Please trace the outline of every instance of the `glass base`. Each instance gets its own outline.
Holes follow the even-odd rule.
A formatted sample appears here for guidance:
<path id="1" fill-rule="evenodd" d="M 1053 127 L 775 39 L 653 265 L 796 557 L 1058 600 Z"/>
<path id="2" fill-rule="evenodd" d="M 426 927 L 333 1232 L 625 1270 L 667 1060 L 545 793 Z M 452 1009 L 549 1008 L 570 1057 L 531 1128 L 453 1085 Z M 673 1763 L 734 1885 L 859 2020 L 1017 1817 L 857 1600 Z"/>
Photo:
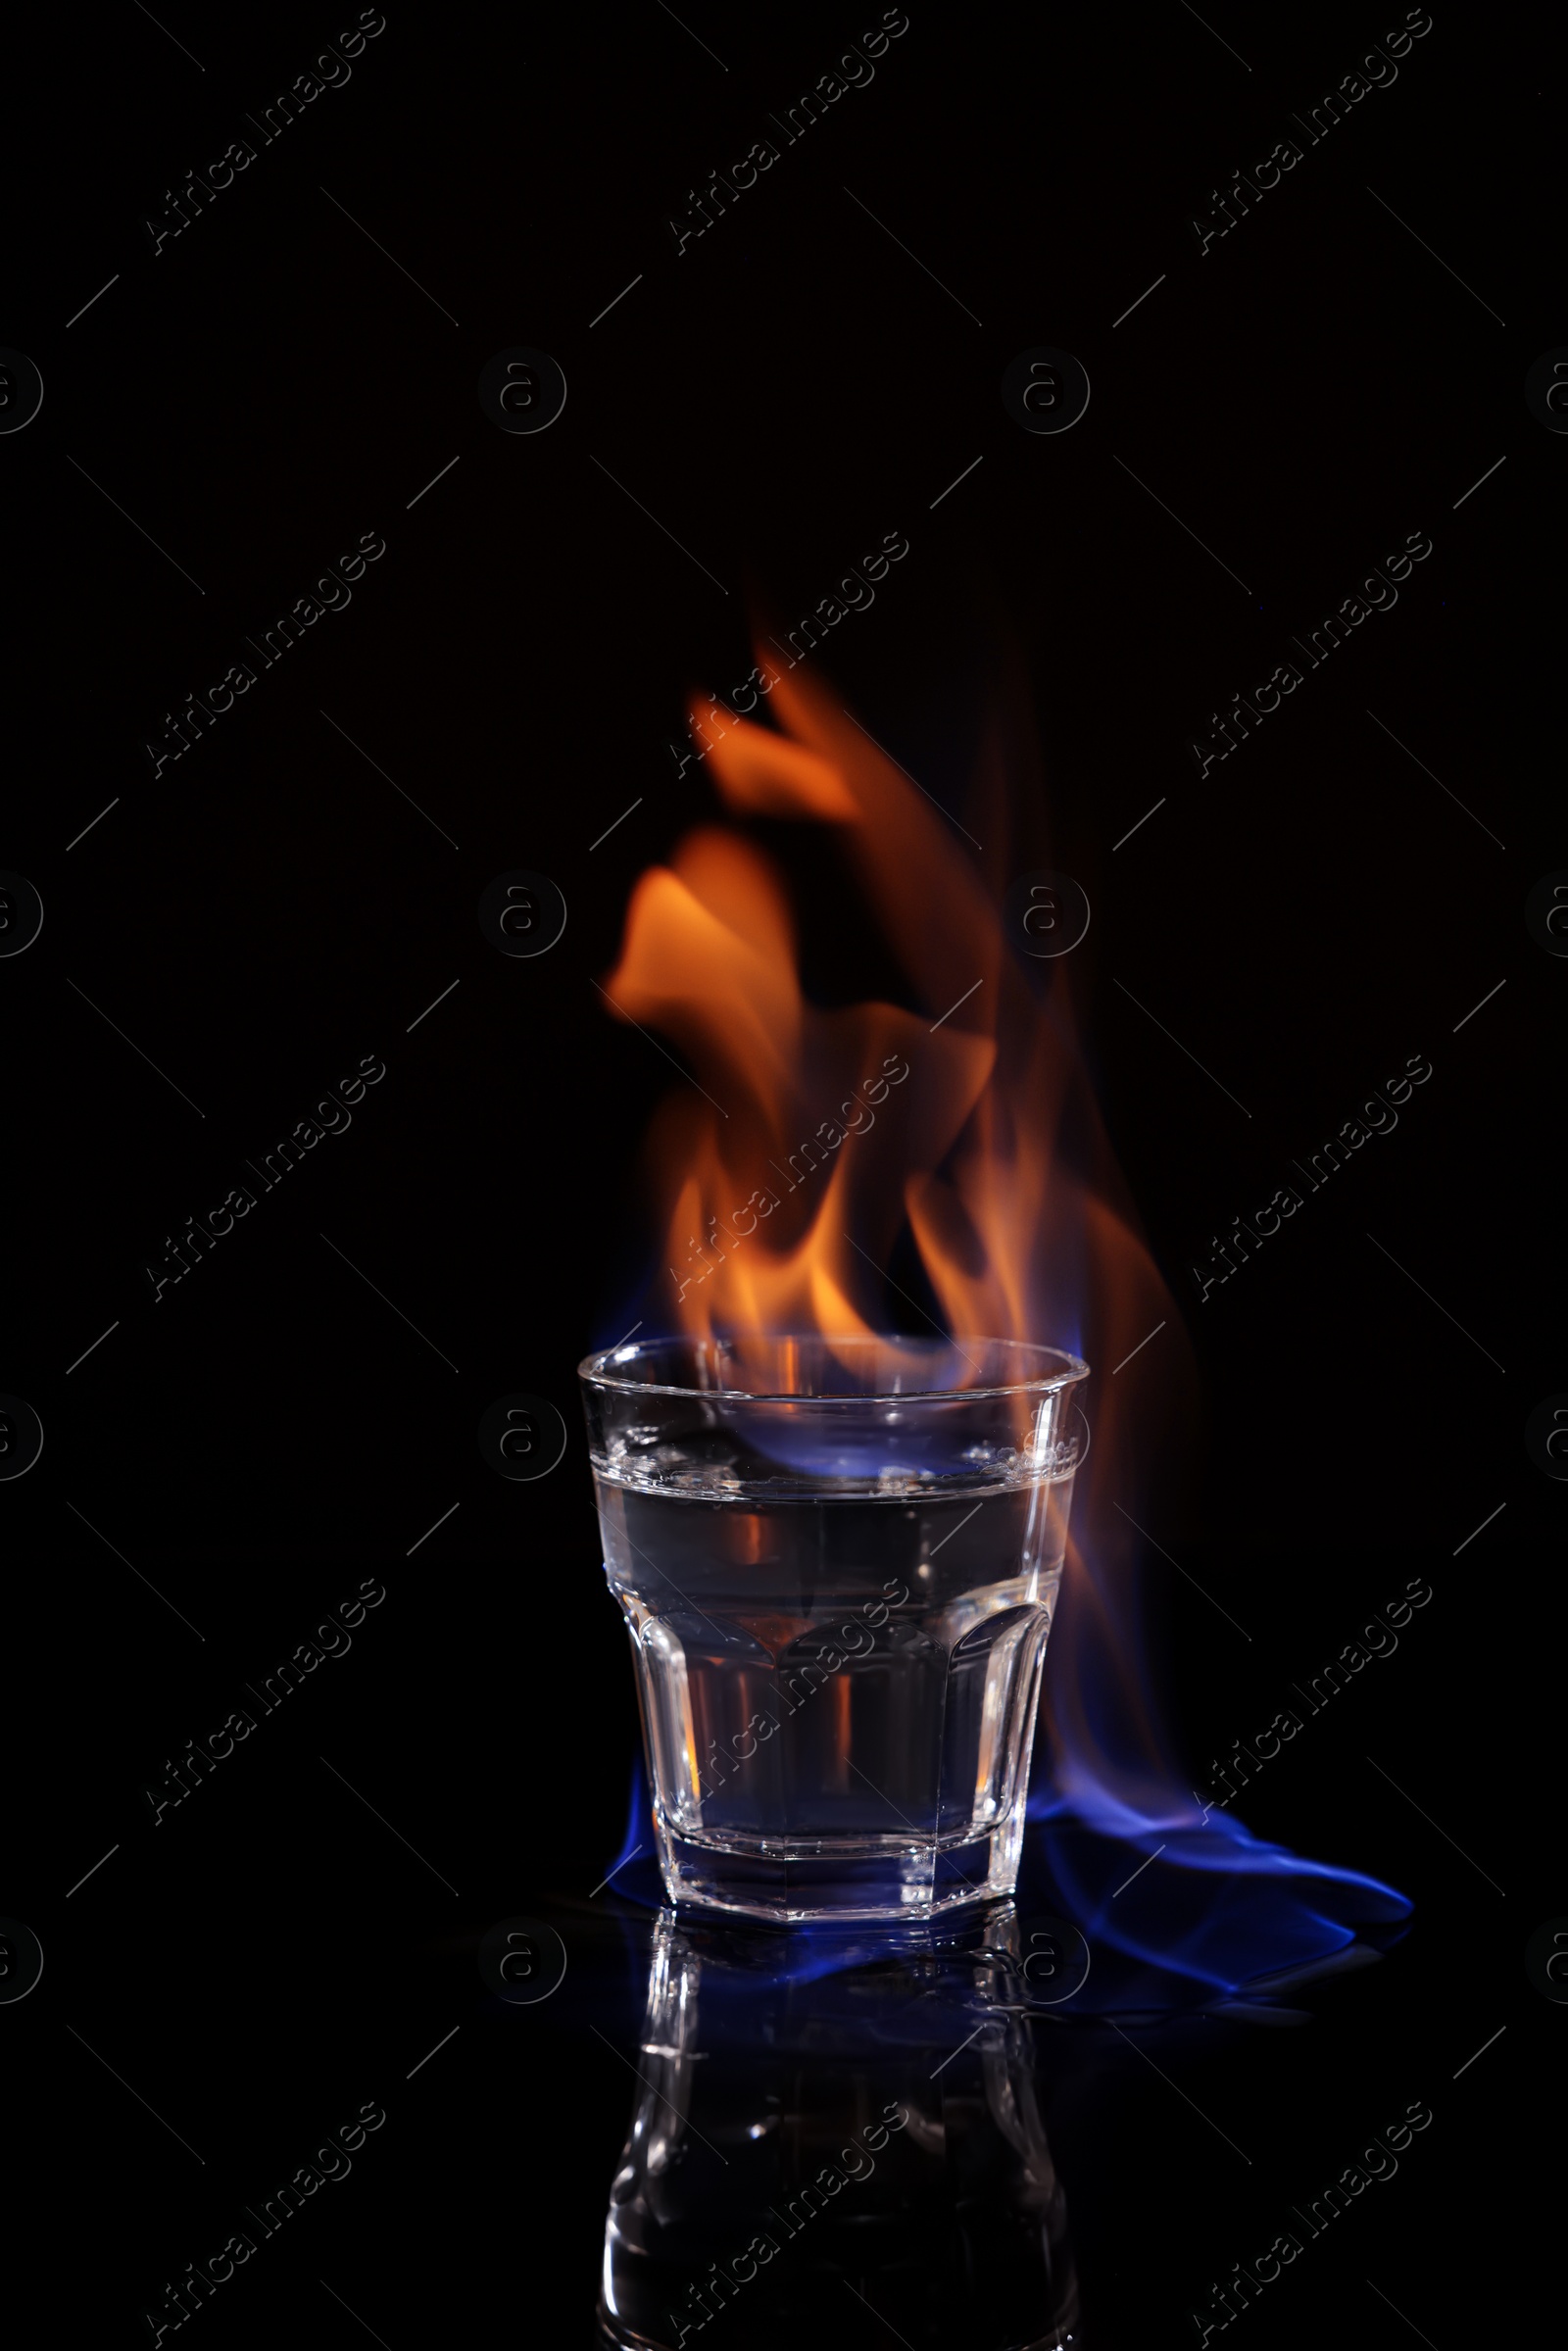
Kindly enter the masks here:
<path id="1" fill-rule="evenodd" d="M 910 1922 L 1009 1896 L 1016 1889 L 1025 1809 L 1020 1801 L 1006 1820 L 978 1837 L 957 1840 L 871 1836 L 788 1839 L 732 1837 L 697 1838 L 671 1831 L 659 1805 L 655 1807 L 656 1837 L 666 1890 L 672 1902 L 770 1923 Z"/>

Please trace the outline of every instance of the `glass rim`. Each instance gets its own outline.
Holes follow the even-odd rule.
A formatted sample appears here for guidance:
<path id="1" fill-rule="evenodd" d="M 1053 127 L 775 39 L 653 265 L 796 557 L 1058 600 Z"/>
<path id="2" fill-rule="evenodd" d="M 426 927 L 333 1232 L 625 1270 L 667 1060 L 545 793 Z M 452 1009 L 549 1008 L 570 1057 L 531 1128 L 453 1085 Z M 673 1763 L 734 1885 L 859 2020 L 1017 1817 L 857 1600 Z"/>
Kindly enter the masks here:
<path id="1" fill-rule="evenodd" d="M 722 1348 L 735 1343 L 677 1333 L 593 1351 L 579 1362 L 576 1373 L 584 1385 L 622 1394 L 671 1396 L 708 1401 L 720 1397 L 738 1402 L 859 1408 L 874 1404 L 960 1401 L 1022 1395 L 1044 1396 L 1064 1391 L 1092 1374 L 1088 1362 L 1068 1350 L 1037 1342 L 984 1338 L 968 1342 L 974 1348 L 1018 1350 L 1054 1358 L 1057 1368 L 1046 1376 L 960 1388 L 901 1389 L 882 1393 L 815 1394 L 800 1391 L 694 1387 L 686 1383 L 615 1378 L 608 1366 L 634 1357 L 649 1357 L 662 1347 Z M 963 1354 L 963 1347 L 950 1339 L 921 1340 L 903 1334 L 859 1334 L 784 1333 L 767 1335 L 766 1345 L 808 1344 L 835 1349 L 906 1345 Z"/>

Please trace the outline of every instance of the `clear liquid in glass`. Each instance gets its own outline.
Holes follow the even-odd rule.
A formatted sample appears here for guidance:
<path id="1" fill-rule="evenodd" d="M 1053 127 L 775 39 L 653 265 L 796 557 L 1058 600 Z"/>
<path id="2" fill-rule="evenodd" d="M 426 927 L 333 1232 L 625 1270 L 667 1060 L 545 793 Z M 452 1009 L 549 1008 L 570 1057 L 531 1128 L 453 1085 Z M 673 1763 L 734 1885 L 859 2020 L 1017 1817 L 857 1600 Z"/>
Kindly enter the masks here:
<path id="1" fill-rule="evenodd" d="M 1015 1880 L 1041 1670 L 1061 1571 L 1071 1471 L 975 1492 L 831 1494 L 775 1501 L 641 1491 L 597 1479 L 607 1576 L 631 1632 L 665 1883 L 678 1897 L 767 1919 L 918 1916 L 1008 1891 Z"/>

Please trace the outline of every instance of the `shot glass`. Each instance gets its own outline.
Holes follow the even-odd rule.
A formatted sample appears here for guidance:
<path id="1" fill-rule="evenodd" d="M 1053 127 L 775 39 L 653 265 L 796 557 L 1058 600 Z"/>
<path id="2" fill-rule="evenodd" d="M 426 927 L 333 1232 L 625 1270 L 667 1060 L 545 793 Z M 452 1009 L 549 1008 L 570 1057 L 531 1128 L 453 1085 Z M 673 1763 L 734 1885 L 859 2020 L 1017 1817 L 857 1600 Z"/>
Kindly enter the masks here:
<path id="1" fill-rule="evenodd" d="M 1012 1893 L 1016 1882 L 1041 1671 L 1062 1566 L 1073 1476 L 1083 1445 L 1071 1394 L 1089 1366 L 1063 1350 L 1018 1342 L 801 1337 L 733 1342 L 685 1337 L 629 1345 L 587 1358 L 580 1367 L 607 1578 L 630 1631 L 661 1866 L 670 1899 L 771 1922 L 916 1919 Z"/>

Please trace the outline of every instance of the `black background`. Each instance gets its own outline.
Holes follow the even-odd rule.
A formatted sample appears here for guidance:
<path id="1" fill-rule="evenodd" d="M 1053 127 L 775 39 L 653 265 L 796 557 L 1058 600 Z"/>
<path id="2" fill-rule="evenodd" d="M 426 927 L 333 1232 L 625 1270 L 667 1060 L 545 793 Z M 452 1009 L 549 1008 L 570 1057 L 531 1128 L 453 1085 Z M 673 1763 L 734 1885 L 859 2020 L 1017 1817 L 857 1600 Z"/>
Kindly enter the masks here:
<path id="1" fill-rule="evenodd" d="M 141 2312 L 365 2098 L 389 2115 L 347 2180 L 191 2322 L 207 2340 L 431 2341 L 488 2327 L 589 2339 L 605 2204 L 632 2091 L 643 1914 L 595 1888 L 620 1849 L 636 1718 L 622 1637 L 600 1580 L 572 1366 L 635 1320 L 647 1254 L 633 1146 L 673 1072 L 599 1004 L 634 877 L 716 806 L 698 765 L 675 775 L 683 698 L 745 676 L 750 612 L 795 618 L 889 530 L 911 552 L 818 659 L 875 734 L 954 808 L 988 699 L 1030 708 L 1040 752 L 1030 821 L 1095 908 L 1071 977 L 1114 1147 L 1200 1356 L 1207 1450 L 1185 1506 L 1153 1530 L 1252 1640 L 1151 1559 L 1159 1670 L 1195 1774 L 1417 1574 L 1434 1601 L 1244 1809 L 1257 1831 L 1394 1882 L 1417 1903 L 1410 1935 L 1377 1967 L 1309 1995 L 1310 2024 L 1184 2039 L 1157 2076 L 1116 2047 L 1056 2135 L 1093 2344 L 1196 2340 L 1188 2310 L 1299 2194 L 1414 2097 L 1436 2114 L 1404 2169 L 1243 2323 L 1257 2341 L 1406 2339 L 1367 2278 L 1442 2351 L 1479 2331 L 1530 2252 L 1538 2160 L 1502 2124 L 1507 2077 L 1535 2096 L 1562 2030 L 1522 1970 L 1527 1933 L 1567 1905 L 1556 1837 L 1508 1834 L 1540 1799 L 1531 1742 L 1556 1690 L 1560 1497 L 1525 1454 L 1526 1414 L 1561 1386 L 1547 1150 L 1561 1059 L 1539 1041 L 1563 972 L 1526 934 L 1524 897 L 1567 857 L 1543 741 L 1560 605 L 1548 566 L 1567 447 L 1527 413 L 1524 372 L 1564 335 L 1548 171 L 1561 104 L 1524 22 L 1443 8 L 1398 72 L 1201 257 L 1188 218 L 1403 14 L 1198 20 L 1189 9 L 924 15 L 710 233 L 678 255 L 666 221 L 877 18 L 647 7 L 544 18 L 394 9 L 342 86 L 266 146 L 246 122 L 343 27 L 323 14 L 32 13 L 10 31 L 2 340 L 42 369 L 43 410 L 0 454 L 11 588 L 7 865 L 43 894 L 43 933 L 1 971 L 11 1139 L 3 1385 L 43 1417 L 40 1463 L 4 1487 L 8 1850 L 0 1905 L 43 1940 L 40 1986 L 0 2018 L 19 2204 L 68 2197 L 79 2255 L 63 2268 L 25 2233 L 11 2278 L 72 2339 L 149 2340 Z M 1192 1262 L 1412 1054 L 1434 1069 L 1403 1116 L 1235 1281 L 1200 1302 Z M 1434 544 L 1403 589 L 1234 757 L 1200 778 L 1186 742 L 1414 531 Z M 156 1829 L 141 1791 L 367 1577 L 387 1593 L 337 1659 Z M 368 1054 L 387 1071 L 334 1139 L 155 1306 L 144 1267 Z M 352 597 L 156 778 L 144 745 L 366 531 L 387 542 Z M 515 1911 L 555 1918 L 596 2001 L 502 2012 L 484 2001 L 472 1954 L 486 1926 Z M 554 1398 L 571 1430 L 565 1460 L 538 1486 L 495 1478 L 473 1441 L 485 1405 L 516 1389 Z M 553 876 L 570 918 L 547 956 L 504 960 L 474 920 L 483 885 L 513 866 Z M 1076 353 L 1094 392 L 1070 435 L 1025 435 L 1000 402 L 1004 367 L 1036 343 Z M 547 435 L 503 435 L 474 395 L 484 361 L 519 343 L 556 356 L 570 391 Z M 829 995 L 855 977 L 835 870 L 803 863 L 810 984 Z M 257 160 L 156 256 L 143 220 L 239 136 Z M 1245 2172 L 1172 2082 L 1252 2156 Z"/>

